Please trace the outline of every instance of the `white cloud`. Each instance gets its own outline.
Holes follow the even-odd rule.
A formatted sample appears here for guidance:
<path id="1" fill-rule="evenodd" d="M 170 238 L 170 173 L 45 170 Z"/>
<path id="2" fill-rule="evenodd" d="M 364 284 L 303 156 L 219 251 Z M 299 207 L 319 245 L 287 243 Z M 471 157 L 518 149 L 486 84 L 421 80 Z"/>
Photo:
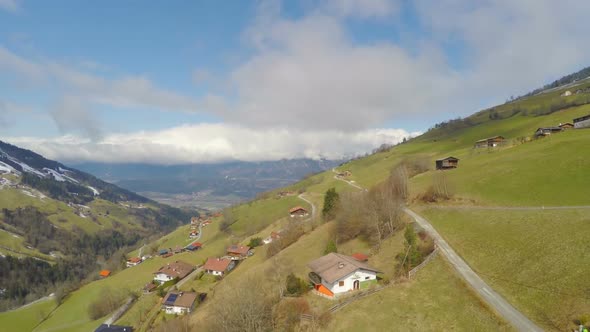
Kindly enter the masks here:
<path id="1" fill-rule="evenodd" d="M 68 162 L 93 161 L 113 163 L 130 162 L 140 162 L 156 164 L 207 163 L 232 160 L 255 161 L 297 158 L 323 158 L 334 159 L 361 154 L 377 147 L 383 143 L 396 144 L 405 137 L 414 136 L 418 133 L 409 133 L 400 129 L 373 129 L 354 132 L 334 131 L 306 131 L 282 129 L 271 129 L 264 131 L 226 124 L 197 124 L 178 127 L 159 131 L 141 132 L 126 134 L 112 134 L 95 141 L 71 135 L 48 139 L 25 137 L 7 137 L 2 140 L 31 149 L 49 158 Z"/>
<path id="2" fill-rule="evenodd" d="M 323 3 L 323 9 L 330 13 L 333 13 L 340 16 L 346 17 L 353 16 L 351 17 L 370 18 L 381 18 L 390 16 L 398 10 L 400 1 L 396 0 L 325 0 Z"/>
<path id="3" fill-rule="evenodd" d="M 0 9 L 2 9 L 11 12 L 17 12 L 20 8 L 19 3 L 15 0 L 0 0 Z"/>

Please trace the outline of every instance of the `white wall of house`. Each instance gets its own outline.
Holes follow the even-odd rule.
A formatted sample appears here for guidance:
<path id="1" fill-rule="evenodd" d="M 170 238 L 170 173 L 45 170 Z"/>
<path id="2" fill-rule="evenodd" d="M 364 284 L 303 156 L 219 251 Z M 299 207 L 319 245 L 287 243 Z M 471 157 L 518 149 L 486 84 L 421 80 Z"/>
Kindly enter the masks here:
<path id="1" fill-rule="evenodd" d="M 590 127 L 590 119 L 586 119 L 588 120 L 585 120 L 574 123 L 574 128 L 579 129 L 583 128 L 587 128 Z"/>
<path id="2" fill-rule="evenodd" d="M 167 314 L 177 314 L 182 315 L 188 312 L 190 313 L 190 312 L 189 308 L 180 307 L 176 306 L 164 306 L 164 309 Z"/>
<path id="3" fill-rule="evenodd" d="M 157 273 L 154 277 L 154 281 L 161 283 L 163 283 L 171 280 L 175 278 L 163 273 Z"/>
<path id="4" fill-rule="evenodd" d="M 219 276 L 223 276 L 223 272 L 222 271 L 206 270 L 207 273 L 212 275 Z"/>
<path id="5" fill-rule="evenodd" d="M 354 290 L 354 283 L 357 279 L 361 283 L 367 281 L 376 280 L 377 276 L 375 272 L 366 270 L 360 269 L 356 271 L 339 280 L 332 284 L 327 283 L 322 280 L 322 284 L 331 291 L 335 294 L 342 293 Z M 339 282 L 343 282 L 342 286 Z"/>

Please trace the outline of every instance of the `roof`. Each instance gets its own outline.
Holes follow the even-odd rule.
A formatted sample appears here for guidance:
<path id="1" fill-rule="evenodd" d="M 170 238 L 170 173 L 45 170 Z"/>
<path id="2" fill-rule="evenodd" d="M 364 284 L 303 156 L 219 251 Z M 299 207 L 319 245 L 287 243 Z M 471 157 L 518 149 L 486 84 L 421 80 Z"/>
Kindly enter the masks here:
<path id="1" fill-rule="evenodd" d="M 353 257 L 335 253 L 331 253 L 321 257 L 311 262 L 307 265 L 310 269 L 328 283 L 333 283 L 360 269 L 380 273 L 380 271 L 364 263 L 359 261 Z"/>
<path id="2" fill-rule="evenodd" d="M 202 247 L 202 244 L 199 242 L 195 242 L 191 244 L 193 247 Z"/>
<path id="3" fill-rule="evenodd" d="M 185 292 L 171 291 L 165 296 L 163 300 L 163 305 L 187 308 L 191 308 L 197 298 L 198 294 L 194 292 Z"/>
<path id="4" fill-rule="evenodd" d="M 367 261 L 369 257 L 367 255 L 360 253 L 355 253 L 350 257 L 352 257 L 359 261 L 363 262 Z"/>
<path id="5" fill-rule="evenodd" d="M 226 249 L 228 253 L 233 253 L 242 255 L 246 255 L 250 249 L 251 248 L 247 246 L 237 245 L 232 245 Z"/>
<path id="6" fill-rule="evenodd" d="M 587 115 L 573 119 L 574 124 L 575 123 L 578 122 L 583 121 L 590 118 L 590 114 L 588 115 Z"/>
<path id="7" fill-rule="evenodd" d="M 296 206 L 296 207 L 290 209 L 289 212 L 289 213 L 293 213 L 297 211 L 302 210 L 307 212 L 308 211 L 304 208 L 300 206 Z"/>
<path id="8" fill-rule="evenodd" d="M 103 277 L 107 277 L 110 276 L 111 272 L 110 270 L 101 270 L 99 273 L 99 275 Z"/>
<path id="9" fill-rule="evenodd" d="M 489 140 L 498 139 L 506 139 L 502 136 L 492 136 L 494 137 L 484 138 L 486 139 L 481 139 L 477 141 L 476 142 L 476 143 L 485 142 Z"/>
<path id="10" fill-rule="evenodd" d="M 435 161 L 453 160 L 459 161 L 459 159 L 451 156 L 449 157 L 447 157 L 443 159 L 439 159 Z"/>
<path id="11" fill-rule="evenodd" d="M 187 276 L 187 275 L 194 270 L 194 266 L 188 263 L 181 261 L 176 261 L 161 267 L 158 271 L 154 272 L 154 274 L 164 274 L 174 278 L 177 277 L 181 279 Z"/>
<path id="12" fill-rule="evenodd" d="M 541 130 L 542 131 L 550 130 L 551 131 L 561 131 L 562 129 L 563 128 L 556 126 L 558 127 L 552 126 L 554 127 L 541 127 L 536 130 L 537 131 Z"/>
<path id="13" fill-rule="evenodd" d="M 206 262 L 203 267 L 204 270 L 208 270 L 222 272 L 226 271 L 229 265 L 232 261 L 230 259 L 222 258 L 208 258 Z"/>
<path id="14" fill-rule="evenodd" d="M 142 261 L 143 260 L 139 257 L 133 257 L 129 259 L 128 258 L 128 262 L 133 263 L 138 263 Z"/>
<path id="15" fill-rule="evenodd" d="M 134 327 L 130 326 L 123 326 L 107 324 L 102 324 L 94 331 L 97 332 L 132 332 Z"/>
<path id="16" fill-rule="evenodd" d="M 565 126 L 570 125 L 568 126 L 573 126 L 573 124 L 568 122 L 569 123 L 563 123 L 558 126 L 560 127 Z"/>

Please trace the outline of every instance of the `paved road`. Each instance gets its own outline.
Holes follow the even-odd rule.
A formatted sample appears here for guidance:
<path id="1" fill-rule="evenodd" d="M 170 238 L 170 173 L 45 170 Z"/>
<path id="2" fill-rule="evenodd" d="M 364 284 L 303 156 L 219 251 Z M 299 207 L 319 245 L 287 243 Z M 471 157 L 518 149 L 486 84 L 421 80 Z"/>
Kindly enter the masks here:
<path id="1" fill-rule="evenodd" d="M 482 299 L 502 317 L 519 331 L 544 331 L 516 309 L 479 277 L 455 251 L 450 246 L 440 235 L 427 220 L 409 209 L 405 207 L 404 211 L 413 218 L 436 242 L 442 254 L 446 256 L 451 265 L 455 268 L 463 279 L 475 290 Z"/>
<path id="2" fill-rule="evenodd" d="M 476 210 L 514 210 L 516 211 L 521 210 L 525 211 L 532 210 L 556 210 L 579 209 L 590 209 L 590 206 L 586 205 L 584 206 L 471 206 L 465 205 L 451 206 L 453 205 L 448 206 L 440 205 L 436 206 L 428 206 L 429 208 L 444 209 L 453 209 Z"/>
<path id="3" fill-rule="evenodd" d="M 351 181 L 346 180 L 335 175 L 334 178 L 334 179 L 342 181 L 360 190 L 364 190 L 366 191 L 368 190 Z M 338 172 L 334 169 L 336 168 L 332 168 L 332 172 L 336 174 L 338 174 Z"/>
<path id="4" fill-rule="evenodd" d="M 302 193 L 298 195 L 298 198 L 306 202 L 310 205 L 311 205 L 312 210 L 311 219 L 314 220 L 316 215 L 316 206 L 309 200 L 305 198 L 303 193 Z"/>

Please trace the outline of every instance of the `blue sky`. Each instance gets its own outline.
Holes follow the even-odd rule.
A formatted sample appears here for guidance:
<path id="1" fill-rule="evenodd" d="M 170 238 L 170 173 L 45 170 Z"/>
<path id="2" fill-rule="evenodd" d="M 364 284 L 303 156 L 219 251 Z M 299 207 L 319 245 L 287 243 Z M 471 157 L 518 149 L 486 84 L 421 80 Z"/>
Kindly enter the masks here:
<path id="1" fill-rule="evenodd" d="M 200 1 L 48 1 L 0 0 L 0 138 L 35 150 L 52 158 L 72 162 L 84 161 L 181 163 L 232 160 L 266 160 L 294 157 L 343 157 L 365 152 L 383 143 L 393 143 L 429 128 L 436 122 L 469 114 L 535 88 L 551 80 L 588 65 L 589 48 L 583 35 L 589 26 L 582 14 L 590 10 L 590 4 L 572 0 L 557 4 L 549 0 L 532 1 L 402 0 Z M 571 9 L 554 16 L 563 6 Z M 270 136 L 278 141 L 269 143 Z"/>

